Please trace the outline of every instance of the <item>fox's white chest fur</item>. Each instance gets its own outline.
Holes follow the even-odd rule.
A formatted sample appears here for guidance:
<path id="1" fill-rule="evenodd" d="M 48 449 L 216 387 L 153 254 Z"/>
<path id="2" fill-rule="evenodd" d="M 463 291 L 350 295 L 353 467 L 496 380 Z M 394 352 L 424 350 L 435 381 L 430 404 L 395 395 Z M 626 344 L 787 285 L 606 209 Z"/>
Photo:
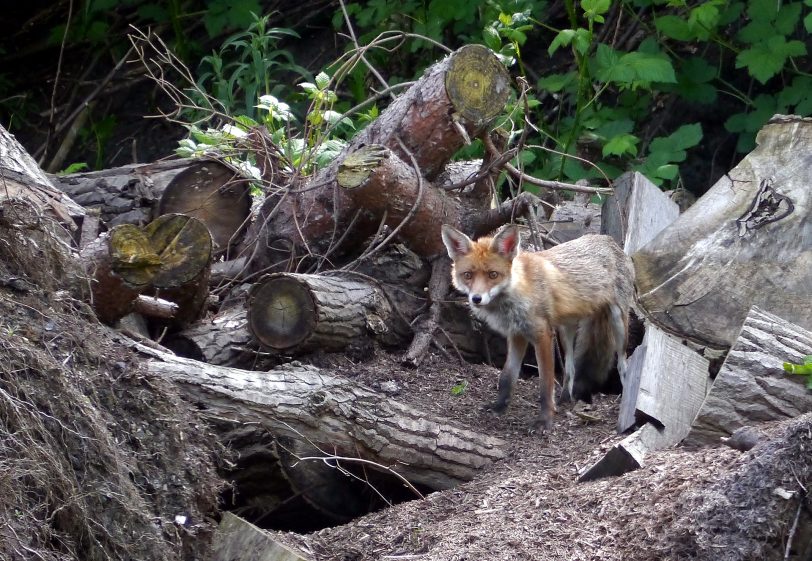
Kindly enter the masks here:
<path id="1" fill-rule="evenodd" d="M 531 341 L 536 335 L 532 320 L 531 306 L 529 300 L 516 297 L 512 292 L 511 287 L 507 287 L 486 306 L 471 306 L 474 316 L 488 324 L 495 331 L 506 337 L 515 334 L 521 334 Z"/>

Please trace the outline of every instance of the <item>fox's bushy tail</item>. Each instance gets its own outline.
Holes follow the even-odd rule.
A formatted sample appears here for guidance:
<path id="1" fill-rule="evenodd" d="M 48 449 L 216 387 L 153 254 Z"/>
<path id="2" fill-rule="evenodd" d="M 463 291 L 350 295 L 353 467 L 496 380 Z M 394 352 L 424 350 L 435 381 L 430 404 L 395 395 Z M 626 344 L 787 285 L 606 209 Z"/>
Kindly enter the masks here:
<path id="1" fill-rule="evenodd" d="M 591 317 L 583 319 L 579 322 L 575 344 L 574 354 L 575 364 L 575 375 L 573 387 L 573 398 L 591 403 L 591 395 L 605 387 L 609 377 L 609 373 L 615 358 L 615 350 L 620 347 L 620 343 L 615 340 L 616 332 L 612 325 L 612 316 L 610 306 L 606 305 L 602 307 L 598 313 Z"/>

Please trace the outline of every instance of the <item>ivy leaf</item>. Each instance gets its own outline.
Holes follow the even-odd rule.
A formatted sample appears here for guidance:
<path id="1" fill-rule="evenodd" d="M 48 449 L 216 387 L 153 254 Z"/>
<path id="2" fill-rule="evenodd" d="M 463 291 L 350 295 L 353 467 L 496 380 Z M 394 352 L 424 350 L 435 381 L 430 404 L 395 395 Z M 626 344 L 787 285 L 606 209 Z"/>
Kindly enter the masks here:
<path id="1" fill-rule="evenodd" d="M 787 41 L 783 35 L 775 35 L 766 41 L 759 43 L 748 49 L 741 51 L 736 58 L 736 68 L 746 67 L 750 75 L 763 84 L 781 71 L 789 57 L 806 55 L 806 46 L 801 41 L 795 40 Z"/>

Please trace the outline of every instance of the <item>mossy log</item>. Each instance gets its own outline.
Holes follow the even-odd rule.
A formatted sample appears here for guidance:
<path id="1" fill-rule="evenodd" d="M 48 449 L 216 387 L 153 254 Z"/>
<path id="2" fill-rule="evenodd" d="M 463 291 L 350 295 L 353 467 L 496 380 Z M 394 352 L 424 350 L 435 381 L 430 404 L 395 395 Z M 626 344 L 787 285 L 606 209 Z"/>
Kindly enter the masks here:
<path id="1" fill-rule="evenodd" d="M 133 311 L 136 298 L 147 291 L 160 291 L 159 297 L 173 301 L 180 306 L 173 321 L 185 322 L 197 317 L 208 290 L 207 276 L 211 257 L 211 238 L 206 227 L 198 220 L 187 216 L 173 214 L 160 217 L 144 228 L 126 224 L 117 226 L 87 246 L 81 254 L 86 270 L 91 278 L 92 303 L 100 319 L 110 324 Z"/>
<path id="2" fill-rule="evenodd" d="M 640 303 L 651 320 L 668 331 L 712 347 L 723 348 L 733 345 L 750 308 L 754 305 L 807 329 L 812 329 L 812 219 L 812 165 L 812 118 L 775 116 L 757 135 L 758 146 L 682 215 L 632 256 L 635 266 Z"/>
<path id="3" fill-rule="evenodd" d="M 251 271 L 284 271 L 301 262 L 301 256 L 308 255 L 321 264 L 359 246 L 358 242 L 374 234 L 382 222 L 394 227 L 405 219 L 418 220 L 416 225 L 408 225 L 400 232 L 402 241 L 423 255 L 433 255 L 441 252 L 439 229 L 444 220 L 461 226 L 466 213 L 487 209 L 490 201 L 489 184 L 483 180 L 478 181 L 479 188 L 463 194 L 438 189 L 436 181 L 451 158 L 467 141 L 484 131 L 487 124 L 505 105 L 509 92 L 509 76 L 492 51 L 480 46 L 467 46 L 429 68 L 417 82 L 388 106 L 377 120 L 360 132 L 333 162 L 309 181 L 278 192 L 266 199 L 245 238 L 252 244 L 243 254 L 251 254 Z M 375 174 L 378 165 L 388 166 Z M 376 182 L 367 181 L 373 175 Z"/>
<path id="4" fill-rule="evenodd" d="M 232 168 L 217 160 L 203 159 L 181 159 L 144 164 L 135 164 L 99 171 L 79 173 L 50 177 L 59 189 L 85 208 L 96 211 L 101 221 L 108 227 L 124 224 L 144 226 L 162 214 L 185 214 L 201 220 L 209 229 L 212 235 L 215 254 L 221 254 L 238 243 L 245 231 L 250 214 L 251 200 L 248 182 Z"/>

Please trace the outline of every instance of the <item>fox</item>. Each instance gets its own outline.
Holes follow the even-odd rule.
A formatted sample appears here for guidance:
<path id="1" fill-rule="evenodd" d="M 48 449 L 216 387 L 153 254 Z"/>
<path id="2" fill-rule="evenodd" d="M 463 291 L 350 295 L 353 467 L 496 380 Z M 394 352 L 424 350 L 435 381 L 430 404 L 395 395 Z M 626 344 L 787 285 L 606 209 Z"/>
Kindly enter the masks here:
<path id="1" fill-rule="evenodd" d="M 634 293 L 634 271 L 632 262 L 610 235 L 589 234 L 539 252 L 521 252 L 519 228 L 511 224 L 491 237 L 482 237 L 475 241 L 450 225 L 444 224 L 441 229 L 442 240 L 452 261 L 451 280 L 453 286 L 466 295 L 472 314 L 507 339 L 507 358 L 499 376 L 497 400 L 488 406 L 498 414 L 507 410 L 528 344 L 533 343 L 540 375 L 539 413 L 532 425 L 551 430 L 556 407 L 554 396 L 555 381 L 553 340 L 556 331 L 563 349 L 564 367 L 561 402 L 582 396 L 586 389 L 605 383 L 615 355 L 621 384 L 625 385 L 629 315 Z"/>

